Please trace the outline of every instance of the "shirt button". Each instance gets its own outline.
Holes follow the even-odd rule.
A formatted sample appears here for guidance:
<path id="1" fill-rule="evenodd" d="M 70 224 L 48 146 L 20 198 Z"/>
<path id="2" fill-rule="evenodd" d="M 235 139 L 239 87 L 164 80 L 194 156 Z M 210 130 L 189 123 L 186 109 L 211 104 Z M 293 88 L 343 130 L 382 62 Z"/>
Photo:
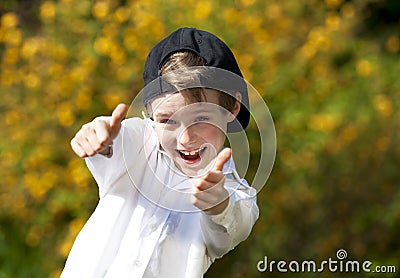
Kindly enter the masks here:
<path id="1" fill-rule="evenodd" d="M 137 267 L 141 267 L 142 264 L 140 260 L 135 260 L 133 264 L 133 265 Z"/>
<path id="2" fill-rule="evenodd" d="M 156 231 L 157 229 L 157 225 L 155 224 L 150 224 L 149 227 L 151 230 L 152 231 Z"/>

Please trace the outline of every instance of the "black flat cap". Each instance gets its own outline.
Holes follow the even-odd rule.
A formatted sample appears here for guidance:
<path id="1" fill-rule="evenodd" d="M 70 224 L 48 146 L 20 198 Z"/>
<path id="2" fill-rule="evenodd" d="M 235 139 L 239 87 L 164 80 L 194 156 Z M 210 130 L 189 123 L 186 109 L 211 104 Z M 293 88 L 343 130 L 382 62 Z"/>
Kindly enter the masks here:
<path id="1" fill-rule="evenodd" d="M 182 51 L 190 51 L 203 58 L 206 67 L 221 69 L 216 71 L 215 78 L 206 80 L 204 87 L 207 87 L 220 90 L 233 95 L 238 91 L 241 95 L 241 108 L 236 120 L 228 124 L 228 132 L 237 132 L 246 128 L 250 120 L 249 104 L 247 86 L 233 53 L 223 41 L 209 32 L 192 28 L 180 28 L 169 35 L 152 48 L 146 60 L 143 75 L 144 82 L 143 99 L 144 106 L 153 98 L 165 92 L 160 86 L 163 82 L 154 81 L 160 77 L 161 73 L 161 67 L 168 57 L 174 53 Z"/>

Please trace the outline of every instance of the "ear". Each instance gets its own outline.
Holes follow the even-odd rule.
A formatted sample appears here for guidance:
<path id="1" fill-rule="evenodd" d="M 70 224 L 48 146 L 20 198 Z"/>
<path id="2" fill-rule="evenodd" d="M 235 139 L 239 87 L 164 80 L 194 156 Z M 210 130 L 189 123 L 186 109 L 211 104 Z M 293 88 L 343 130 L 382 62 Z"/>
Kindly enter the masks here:
<path id="1" fill-rule="evenodd" d="M 235 96 L 236 100 L 235 105 L 233 109 L 228 115 L 228 122 L 232 122 L 235 119 L 239 112 L 240 111 L 241 103 L 242 98 L 240 93 L 238 92 L 236 92 Z"/>

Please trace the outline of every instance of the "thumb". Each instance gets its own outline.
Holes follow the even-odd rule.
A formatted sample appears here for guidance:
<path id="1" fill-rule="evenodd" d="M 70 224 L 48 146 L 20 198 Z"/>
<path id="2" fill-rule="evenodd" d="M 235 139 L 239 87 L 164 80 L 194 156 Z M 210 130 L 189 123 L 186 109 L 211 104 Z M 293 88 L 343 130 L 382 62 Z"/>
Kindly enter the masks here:
<path id="1" fill-rule="evenodd" d="M 213 170 L 222 171 L 224 165 L 229 159 L 231 157 L 232 151 L 230 148 L 224 148 L 217 156 Z"/>
<path id="2" fill-rule="evenodd" d="M 127 111 L 127 107 L 126 105 L 121 103 L 120 105 L 119 103 L 112 113 L 111 120 L 110 118 L 110 123 L 111 133 L 117 133 L 121 127 L 121 123 L 125 116 Z"/>

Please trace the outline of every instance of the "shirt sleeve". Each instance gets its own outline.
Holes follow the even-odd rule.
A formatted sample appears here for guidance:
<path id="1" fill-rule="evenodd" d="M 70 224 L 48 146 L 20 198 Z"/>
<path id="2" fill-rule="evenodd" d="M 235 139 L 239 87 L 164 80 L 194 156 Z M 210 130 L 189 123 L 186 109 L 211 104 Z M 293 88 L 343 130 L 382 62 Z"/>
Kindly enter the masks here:
<path id="1" fill-rule="evenodd" d="M 104 197 L 110 189 L 113 183 L 121 177 L 134 163 L 136 155 L 143 146 L 143 137 L 145 125 L 145 121 L 139 118 L 130 118 L 122 122 L 121 130 L 113 142 L 112 149 L 113 147 L 112 156 L 106 156 L 101 154 L 97 154 L 91 157 L 85 158 L 86 163 L 98 185 L 100 198 Z"/>
<path id="2" fill-rule="evenodd" d="M 212 260 L 221 257 L 234 248 L 248 237 L 256 220 L 258 219 L 259 211 L 256 201 L 256 190 L 253 188 L 248 186 L 246 181 L 242 180 L 238 186 L 238 182 L 231 179 L 225 182 L 225 186 L 230 194 L 229 202 L 228 205 L 222 213 L 217 215 L 208 215 L 204 213 L 202 214 L 201 225 L 204 240 L 207 247 L 207 251 Z"/>

